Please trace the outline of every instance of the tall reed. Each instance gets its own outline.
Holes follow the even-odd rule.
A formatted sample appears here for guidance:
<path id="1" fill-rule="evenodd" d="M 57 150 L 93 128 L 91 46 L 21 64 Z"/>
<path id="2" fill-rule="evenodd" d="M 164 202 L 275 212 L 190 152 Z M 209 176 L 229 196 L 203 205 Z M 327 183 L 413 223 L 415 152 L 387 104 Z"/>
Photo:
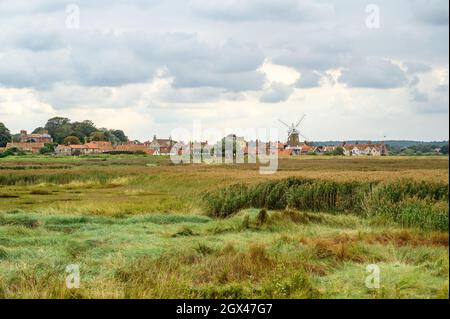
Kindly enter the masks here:
<path id="1" fill-rule="evenodd" d="M 448 229 L 448 185 L 443 183 L 417 182 L 407 180 L 389 183 L 373 182 L 341 182 L 293 178 L 266 182 L 250 186 L 241 184 L 233 185 L 217 191 L 208 193 L 203 196 L 204 209 L 213 217 L 226 217 L 242 209 L 253 207 L 280 210 L 289 208 L 311 211 L 354 213 L 365 217 L 377 216 L 385 216 L 393 221 L 406 226 L 422 226 L 426 228 L 443 230 Z"/>

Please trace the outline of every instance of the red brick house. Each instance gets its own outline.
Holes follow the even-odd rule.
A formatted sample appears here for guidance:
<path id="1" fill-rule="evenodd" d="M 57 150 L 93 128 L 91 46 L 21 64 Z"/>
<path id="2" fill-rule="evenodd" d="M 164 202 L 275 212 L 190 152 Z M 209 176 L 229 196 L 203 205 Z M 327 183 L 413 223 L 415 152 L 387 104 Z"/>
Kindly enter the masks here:
<path id="1" fill-rule="evenodd" d="M 44 143 L 40 142 L 14 142 L 10 143 L 7 143 L 5 149 L 16 148 L 25 152 L 39 153 L 39 150 L 44 147 Z"/>

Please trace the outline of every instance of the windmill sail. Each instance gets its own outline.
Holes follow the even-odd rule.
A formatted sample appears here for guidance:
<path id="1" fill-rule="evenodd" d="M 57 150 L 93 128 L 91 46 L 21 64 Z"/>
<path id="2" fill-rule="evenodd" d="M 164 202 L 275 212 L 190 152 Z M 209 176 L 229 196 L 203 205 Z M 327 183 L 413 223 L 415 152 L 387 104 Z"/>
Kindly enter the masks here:
<path id="1" fill-rule="evenodd" d="M 307 115 L 303 115 L 299 121 L 295 124 L 293 123 L 290 125 L 280 119 L 279 118 L 279 122 L 286 126 L 288 129 L 288 135 L 287 146 L 290 148 L 297 148 L 301 145 L 299 136 L 300 137 L 301 136 L 306 139 L 306 137 L 302 134 L 301 134 L 299 129 L 298 129 L 300 125 L 303 121 Z"/>

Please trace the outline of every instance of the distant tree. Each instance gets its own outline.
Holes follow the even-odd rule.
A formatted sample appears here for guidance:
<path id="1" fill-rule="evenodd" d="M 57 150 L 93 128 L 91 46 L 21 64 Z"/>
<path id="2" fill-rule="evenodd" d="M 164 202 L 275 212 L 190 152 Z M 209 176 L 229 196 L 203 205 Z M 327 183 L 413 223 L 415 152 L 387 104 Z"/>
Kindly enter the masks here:
<path id="1" fill-rule="evenodd" d="M 70 119 L 62 117 L 53 117 L 46 122 L 45 128 L 49 133 L 49 134 L 53 136 L 60 127 L 65 126 L 69 124 L 70 126 Z"/>
<path id="2" fill-rule="evenodd" d="M 410 148 L 405 148 L 407 149 L 402 150 L 399 155 L 412 156 L 414 156 L 415 155 L 415 151 L 414 150 Z"/>
<path id="3" fill-rule="evenodd" d="M 42 134 L 46 129 L 43 127 L 38 127 L 32 131 L 32 134 Z"/>
<path id="4" fill-rule="evenodd" d="M 92 121 L 86 120 L 79 122 L 75 122 L 71 123 L 70 119 L 62 117 L 54 117 L 48 120 L 44 128 L 40 128 L 35 129 L 36 133 L 38 130 L 45 129 L 52 136 L 54 141 L 59 144 L 64 143 L 64 138 L 71 136 L 75 136 L 83 143 L 89 140 L 96 141 L 109 141 L 114 144 L 124 143 L 128 141 L 128 138 L 122 130 L 110 130 L 106 128 L 102 128 L 98 129 Z"/>
<path id="5" fill-rule="evenodd" d="M 120 142 L 128 142 L 128 138 L 122 130 L 110 130 L 111 134 L 115 136 Z"/>
<path id="6" fill-rule="evenodd" d="M 85 143 L 89 138 L 85 136 L 82 132 L 78 131 L 72 131 L 68 133 L 68 136 L 75 136 L 79 138 L 77 139 L 79 139 L 81 143 Z"/>
<path id="7" fill-rule="evenodd" d="M 53 138 L 56 143 L 63 143 L 64 139 L 72 133 L 71 122 L 70 124 L 70 119 L 62 117 L 54 117 L 50 119 L 49 119 L 44 127 Z"/>
<path id="8" fill-rule="evenodd" d="M 340 146 L 339 146 L 333 151 L 333 155 L 339 156 L 343 156 L 344 154 L 344 148 Z"/>
<path id="9" fill-rule="evenodd" d="M 12 138 L 9 130 L 4 124 L 0 122 L 0 147 L 4 147 L 9 142 L 11 142 Z"/>
<path id="10" fill-rule="evenodd" d="M 20 139 L 21 135 L 19 134 L 13 134 L 11 139 L 13 143 L 14 142 L 20 142 Z"/>
<path id="11" fill-rule="evenodd" d="M 64 138 L 63 143 L 63 144 L 68 145 L 77 145 L 81 144 L 80 139 L 76 136 L 68 136 Z"/>
<path id="12" fill-rule="evenodd" d="M 56 129 L 54 136 L 53 134 L 52 136 L 55 142 L 59 143 L 57 144 L 63 143 L 64 139 L 72 134 L 73 134 L 70 124 L 66 124 Z"/>
<path id="13" fill-rule="evenodd" d="M 449 153 L 449 146 L 447 143 L 445 146 L 444 144 L 441 148 L 440 153 L 446 155 L 450 154 Z"/>
<path id="14" fill-rule="evenodd" d="M 56 144 L 54 143 L 45 143 L 43 148 L 42 148 L 39 150 L 40 154 L 53 154 L 55 152 L 55 148 Z"/>
<path id="15" fill-rule="evenodd" d="M 105 129 L 100 129 L 104 134 L 106 138 L 106 140 L 110 142 L 114 145 L 116 145 L 121 143 L 119 139 L 113 134 L 112 135 L 111 130 Z"/>
<path id="16" fill-rule="evenodd" d="M 72 129 L 73 135 L 80 137 L 81 140 L 85 140 L 87 138 L 93 133 L 97 131 L 98 131 L 93 122 L 89 120 L 84 120 L 86 121 L 79 122 L 75 122 L 71 124 Z"/>
<path id="17" fill-rule="evenodd" d="M 107 139 L 104 132 L 97 131 L 90 134 L 89 139 L 91 141 L 107 141 Z"/>

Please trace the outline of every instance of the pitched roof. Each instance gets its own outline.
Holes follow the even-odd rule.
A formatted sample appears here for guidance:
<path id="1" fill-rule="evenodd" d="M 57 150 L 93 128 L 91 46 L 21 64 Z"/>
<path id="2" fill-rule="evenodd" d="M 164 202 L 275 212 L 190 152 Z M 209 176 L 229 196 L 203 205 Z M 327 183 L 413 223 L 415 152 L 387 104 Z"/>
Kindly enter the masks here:
<path id="1" fill-rule="evenodd" d="M 56 149 L 71 149 L 71 146 L 66 145 L 62 144 L 58 144 L 60 145 L 57 145 Z"/>
<path id="2" fill-rule="evenodd" d="M 140 151 L 144 152 L 148 154 L 153 154 L 154 152 L 154 150 L 149 149 L 147 145 L 143 144 L 124 144 L 120 145 L 117 145 L 114 149 L 115 151 L 134 152 Z"/>
<path id="3" fill-rule="evenodd" d="M 290 149 L 284 149 L 282 150 L 278 150 L 278 155 L 281 156 L 290 156 L 292 155 L 292 151 L 294 150 Z"/>
<path id="4" fill-rule="evenodd" d="M 79 145 L 75 144 L 69 145 L 70 148 L 75 149 L 99 149 L 99 147 L 92 143 L 86 143 L 88 144 L 83 144 Z"/>
<path id="5" fill-rule="evenodd" d="M 159 145 L 161 147 L 171 147 L 173 143 L 174 144 L 176 143 L 170 139 L 156 139 L 156 141 Z"/>
<path id="6" fill-rule="evenodd" d="M 284 149 L 286 145 L 283 143 L 278 142 L 276 143 L 275 144 L 275 148 L 279 150 L 282 149 Z"/>
<path id="7" fill-rule="evenodd" d="M 342 147 L 346 150 L 351 150 L 355 148 L 360 149 L 358 150 L 363 150 L 368 148 L 372 148 L 379 149 L 383 148 L 385 146 L 382 144 L 346 144 Z"/>

